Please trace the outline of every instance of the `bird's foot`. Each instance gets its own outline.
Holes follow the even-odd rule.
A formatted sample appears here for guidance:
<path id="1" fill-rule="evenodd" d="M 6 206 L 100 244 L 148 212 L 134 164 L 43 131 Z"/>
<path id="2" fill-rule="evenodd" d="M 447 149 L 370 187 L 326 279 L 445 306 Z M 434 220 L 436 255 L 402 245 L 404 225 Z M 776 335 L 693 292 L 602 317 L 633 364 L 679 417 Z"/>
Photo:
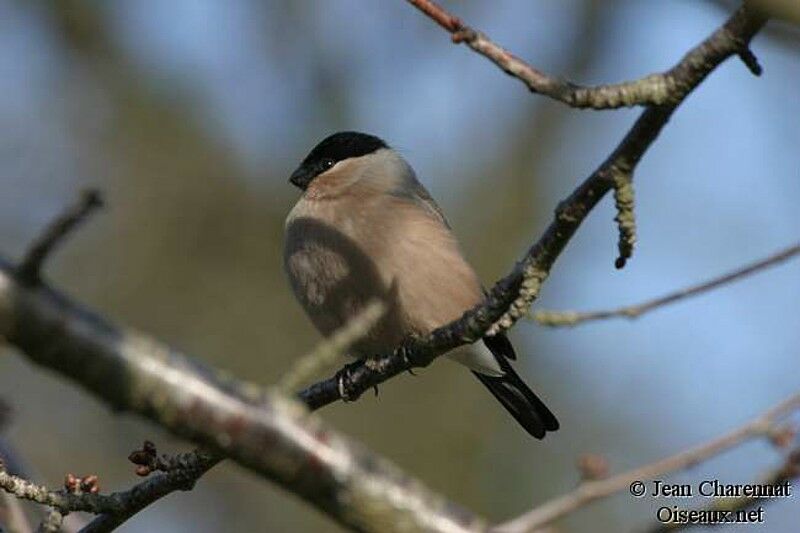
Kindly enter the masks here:
<path id="1" fill-rule="evenodd" d="M 358 361 L 346 365 L 336 374 L 339 395 L 344 402 L 349 402 L 357 400 L 360 394 L 352 390 L 352 371 L 358 369 L 362 364 L 362 362 Z"/>
<path id="2" fill-rule="evenodd" d="M 416 376 L 412 368 L 419 366 L 415 362 L 413 358 L 414 354 L 414 348 L 416 340 L 412 338 L 412 340 L 404 343 L 399 349 L 399 354 L 402 358 L 405 367 L 407 372 L 412 375 Z"/>
<path id="3" fill-rule="evenodd" d="M 363 360 L 363 364 L 369 369 L 374 372 L 380 371 L 380 363 L 378 359 L 374 358 L 368 357 Z"/>

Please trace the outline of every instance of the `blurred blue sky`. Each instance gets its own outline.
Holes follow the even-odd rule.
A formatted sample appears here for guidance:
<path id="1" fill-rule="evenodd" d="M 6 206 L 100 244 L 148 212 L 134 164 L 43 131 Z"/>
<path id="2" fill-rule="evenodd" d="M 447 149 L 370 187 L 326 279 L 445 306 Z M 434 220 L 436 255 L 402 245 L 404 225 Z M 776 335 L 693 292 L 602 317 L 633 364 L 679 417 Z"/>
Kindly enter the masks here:
<path id="1" fill-rule="evenodd" d="M 473 180 L 493 180 L 492 163 L 508 141 L 509 123 L 559 104 L 534 95 L 466 48 L 451 45 L 445 33 L 403 2 L 328 1 L 323 3 L 196 0 L 172 1 L 121 1 L 105 7 L 113 36 L 152 82 L 151 89 L 180 106 L 190 103 L 196 121 L 218 142 L 230 148 L 254 189 L 285 192 L 285 182 L 259 171 L 266 166 L 289 172 L 309 147 L 335 127 L 375 132 L 402 150 L 459 228 L 471 214 L 459 209 Z M 760 35 L 752 46 L 765 71 L 755 79 L 739 61 L 726 61 L 682 106 L 636 171 L 638 245 L 626 269 L 615 271 L 616 231 L 608 199 L 595 210 L 561 257 L 542 293 L 539 308 L 586 310 L 634 303 L 719 274 L 800 240 L 800 53 Z M 793 262 L 700 297 L 656 311 L 634 322 L 608 321 L 557 331 L 526 323 L 515 329 L 514 337 L 528 345 L 524 372 L 560 414 L 563 428 L 556 448 L 544 451 L 559 469 L 568 470 L 578 454 L 589 451 L 607 454 L 614 468 L 629 468 L 718 435 L 750 418 L 800 388 L 798 369 L 800 264 Z M 0 1 L 0 116 L 5 183 L 0 186 L 0 224 L 13 248 L 51 216 L 79 184 L 102 178 L 85 175 L 80 155 L 73 148 L 70 131 L 79 120 L 55 104 L 74 88 L 64 64 L 67 53 L 51 35 L 46 14 L 16 2 Z M 622 81 L 669 67 L 725 19 L 725 12 L 708 1 L 645 2 L 619 1 L 597 14 L 604 37 L 579 83 Z M 638 114 L 635 109 L 610 112 L 568 111 L 551 153 L 542 153 L 544 177 L 530 201 L 547 207 L 518 241 L 507 243 L 508 257 L 519 257 L 548 221 L 553 207 L 609 153 Z M 578 38 L 578 2 L 540 2 L 446 3 L 469 23 L 547 72 L 562 73 L 566 52 Z M 752 444 L 676 478 L 692 479 L 724 472 L 723 481 L 746 481 L 779 460 L 764 444 Z M 768 508 L 769 531 L 788 531 L 800 521 L 798 502 Z M 339 111 L 308 104 L 319 84 L 341 93 L 349 119 L 344 124 Z M 627 516 L 631 498 L 623 494 L 609 507 L 625 527 L 643 523 Z M 103 95 L 88 95 L 100 112 L 80 127 L 92 128 L 103 122 Z M 487 284 L 503 272 L 480 272 Z M 572 428 L 581 428 L 581 439 L 570 438 Z M 594 420 L 599 408 L 609 416 Z M 570 486 L 553 487 L 553 496 Z"/>

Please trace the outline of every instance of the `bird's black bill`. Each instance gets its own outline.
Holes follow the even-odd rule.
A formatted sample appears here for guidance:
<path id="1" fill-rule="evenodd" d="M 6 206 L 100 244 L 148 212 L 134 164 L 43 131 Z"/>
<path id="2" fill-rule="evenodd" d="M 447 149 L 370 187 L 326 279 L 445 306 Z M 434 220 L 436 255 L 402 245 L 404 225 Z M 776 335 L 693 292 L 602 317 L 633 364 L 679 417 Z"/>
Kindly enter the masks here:
<path id="1" fill-rule="evenodd" d="M 310 170 L 307 166 L 303 165 L 298 168 L 294 171 L 290 177 L 289 182 L 297 187 L 302 190 L 306 190 L 308 186 L 315 177 L 315 173 Z"/>

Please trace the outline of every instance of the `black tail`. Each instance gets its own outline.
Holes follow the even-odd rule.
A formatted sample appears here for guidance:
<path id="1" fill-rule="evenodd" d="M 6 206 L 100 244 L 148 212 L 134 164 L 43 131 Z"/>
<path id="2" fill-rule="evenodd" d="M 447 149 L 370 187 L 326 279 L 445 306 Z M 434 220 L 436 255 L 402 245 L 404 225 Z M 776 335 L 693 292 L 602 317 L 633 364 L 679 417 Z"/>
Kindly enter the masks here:
<path id="1" fill-rule="evenodd" d="M 473 371 L 474 375 L 479 379 L 526 431 L 537 439 L 542 439 L 547 431 L 556 431 L 559 427 L 559 423 L 553 414 L 516 373 L 507 360 L 516 358 L 513 349 L 507 338 L 501 335 L 485 338 L 484 342 L 494 355 L 505 375 L 497 377 L 485 375 Z"/>

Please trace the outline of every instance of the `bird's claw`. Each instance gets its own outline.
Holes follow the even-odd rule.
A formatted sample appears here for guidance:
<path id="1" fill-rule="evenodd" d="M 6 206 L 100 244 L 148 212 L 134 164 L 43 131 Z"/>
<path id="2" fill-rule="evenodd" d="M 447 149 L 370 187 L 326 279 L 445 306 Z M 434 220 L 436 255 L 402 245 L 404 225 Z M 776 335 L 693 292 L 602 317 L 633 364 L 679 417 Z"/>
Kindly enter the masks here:
<path id="1" fill-rule="evenodd" d="M 345 377 L 346 372 L 344 371 L 339 373 L 338 378 L 338 391 L 339 395 L 344 402 L 349 402 L 353 400 L 350 397 L 344 382 L 346 375 Z"/>
<path id="2" fill-rule="evenodd" d="M 349 402 L 354 401 L 358 398 L 358 394 L 354 395 L 350 392 L 351 387 L 351 369 L 358 364 L 358 362 L 346 365 L 337 373 L 338 391 L 339 395 L 344 402 Z"/>

